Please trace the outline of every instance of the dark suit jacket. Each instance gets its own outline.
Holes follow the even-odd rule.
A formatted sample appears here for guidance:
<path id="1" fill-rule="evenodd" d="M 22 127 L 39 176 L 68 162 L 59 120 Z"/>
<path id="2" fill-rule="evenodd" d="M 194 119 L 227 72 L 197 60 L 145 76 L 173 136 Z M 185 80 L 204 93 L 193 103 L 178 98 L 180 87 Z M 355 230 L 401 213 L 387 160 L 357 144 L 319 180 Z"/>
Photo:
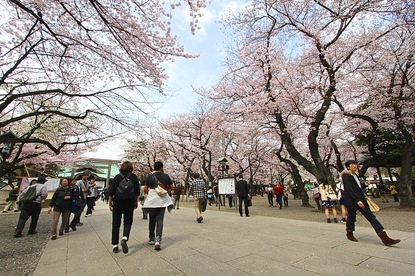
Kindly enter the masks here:
<path id="1" fill-rule="evenodd" d="M 348 209 L 355 210 L 359 210 L 360 208 L 357 204 L 358 201 L 362 201 L 367 209 L 368 208 L 369 208 L 363 192 L 364 187 L 366 186 L 362 185 L 362 188 L 360 187 L 353 176 L 349 173 L 345 173 L 343 172 L 341 177 L 344 185 L 344 188 L 343 197 L 345 201 L 345 204 Z"/>
<path id="2" fill-rule="evenodd" d="M 248 196 L 249 192 L 249 187 L 248 183 L 244 180 L 240 179 L 242 180 L 237 181 L 235 186 L 238 197 L 239 197 L 243 198 Z"/>

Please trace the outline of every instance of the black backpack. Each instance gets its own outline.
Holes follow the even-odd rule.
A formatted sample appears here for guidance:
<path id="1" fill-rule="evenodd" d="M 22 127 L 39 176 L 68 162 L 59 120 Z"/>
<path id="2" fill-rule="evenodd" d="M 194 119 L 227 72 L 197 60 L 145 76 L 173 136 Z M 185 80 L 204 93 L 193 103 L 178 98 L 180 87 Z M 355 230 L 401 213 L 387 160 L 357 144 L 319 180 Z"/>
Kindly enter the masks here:
<path id="1" fill-rule="evenodd" d="M 118 199 L 130 199 L 134 198 L 135 195 L 134 190 L 134 186 L 131 180 L 132 179 L 129 179 L 130 174 L 127 176 L 126 177 L 121 174 L 120 174 L 122 178 L 117 188 L 115 197 Z"/>

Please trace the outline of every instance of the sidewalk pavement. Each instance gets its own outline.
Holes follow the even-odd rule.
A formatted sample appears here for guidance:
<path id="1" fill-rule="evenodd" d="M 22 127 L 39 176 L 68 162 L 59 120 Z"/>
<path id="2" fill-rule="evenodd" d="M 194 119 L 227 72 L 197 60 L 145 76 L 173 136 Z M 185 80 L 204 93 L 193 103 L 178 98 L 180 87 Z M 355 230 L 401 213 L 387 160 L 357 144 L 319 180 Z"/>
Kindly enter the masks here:
<path id="1" fill-rule="evenodd" d="M 161 251 L 155 251 L 153 246 L 147 245 L 148 235 L 148 220 L 141 220 L 141 209 L 136 210 L 129 242 L 129 253 L 123 254 L 121 250 L 116 254 L 112 253 L 111 236 L 111 213 L 103 202 L 98 201 L 92 217 L 80 218 L 84 224 L 75 232 L 71 232 L 53 241 L 49 241 L 33 275 L 199 275 L 375 275 L 415 275 L 415 233 L 395 231 L 387 231 L 392 238 L 400 238 L 402 242 L 392 247 L 384 246 L 372 228 L 357 227 L 355 235 L 359 242 L 348 241 L 345 236 L 345 225 L 341 223 L 333 223 L 329 224 L 258 216 L 240 217 L 238 213 L 208 211 L 203 214 L 204 218 L 202 223 L 197 223 L 194 209 L 183 207 L 165 215 L 163 238 Z"/>

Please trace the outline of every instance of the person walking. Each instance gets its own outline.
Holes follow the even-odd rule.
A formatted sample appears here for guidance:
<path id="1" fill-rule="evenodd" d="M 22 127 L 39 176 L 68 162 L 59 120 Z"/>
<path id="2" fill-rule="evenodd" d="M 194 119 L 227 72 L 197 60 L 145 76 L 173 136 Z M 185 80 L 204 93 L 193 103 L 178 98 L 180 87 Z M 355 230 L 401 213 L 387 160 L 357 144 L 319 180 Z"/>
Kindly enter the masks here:
<path id="1" fill-rule="evenodd" d="M 384 230 L 384 228 L 371 211 L 363 193 L 364 186 L 360 182 L 356 174 L 357 170 L 357 162 L 353 160 L 348 160 L 345 164 L 347 170 L 342 172 L 341 177 L 343 181 L 344 187 L 344 191 L 343 195 L 345 200 L 345 204 L 348 212 L 346 224 L 346 237 L 350 240 L 355 242 L 359 241 L 354 237 L 353 233 L 355 230 L 356 212 L 358 211 L 368 220 L 383 243 L 388 246 L 396 244 L 401 241 L 398 239 L 391 239 Z"/>
<path id="2" fill-rule="evenodd" d="M 399 202 L 397 187 L 393 184 L 389 187 L 389 189 L 391 194 L 394 198 L 394 202 Z"/>
<path id="3" fill-rule="evenodd" d="M 288 191 L 286 190 L 284 190 L 283 199 L 284 207 L 288 207 Z"/>
<path id="4" fill-rule="evenodd" d="M 14 186 L 13 190 L 12 190 L 9 192 L 8 201 L 3 210 L 3 213 L 8 213 L 6 212 L 11 211 L 18 212 L 19 211 L 16 205 L 18 204 L 16 204 L 19 194 L 19 186 Z"/>
<path id="5" fill-rule="evenodd" d="M 222 200 L 221 199 L 219 195 L 219 190 L 218 183 L 214 183 L 213 189 L 215 200 L 216 208 L 219 204 L 219 206 L 223 206 Z"/>
<path id="6" fill-rule="evenodd" d="M 164 172 L 163 163 L 159 161 L 154 163 L 154 168 L 155 172 L 148 175 L 144 183 L 144 191 L 147 195 L 144 203 L 142 208 L 149 214 L 149 239 L 148 244 L 153 245 L 155 250 L 161 250 L 161 245 L 163 230 L 164 218 L 166 207 L 169 212 L 173 209 L 173 203 L 169 194 L 173 188 L 172 181 L 169 175 Z M 164 193 L 164 195 L 159 195 L 155 189 L 161 184 L 167 189 L 168 193 Z"/>
<path id="7" fill-rule="evenodd" d="M 92 215 L 92 213 L 95 203 L 98 193 L 98 189 L 94 178 L 92 178 L 91 180 L 90 178 L 89 184 L 87 190 L 87 194 L 86 201 L 87 211 L 85 217 L 88 217 Z"/>
<path id="8" fill-rule="evenodd" d="M 20 197 L 21 205 L 21 211 L 16 229 L 15 230 L 14 237 L 16 238 L 23 237 L 22 232 L 24 228 L 26 221 L 31 217 L 31 222 L 28 233 L 30 235 L 38 233 L 36 230 L 39 217 L 41 210 L 41 204 L 42 200 L 46 199 L 48 195 L 47 187 L 43 184 L 48 180 L 42 175 L 37 179 L 36 183 L 31 182 L 29 186 L 21 192 Z M 28 189 L 35 189 L 35 198 L 29 201 L 23 201 L 26 193 L 33 191 Z"/>
<path id="9" fill-rule="evenodd" d="M 173 209 L 174 208 L 175 209 L 179 209 L 180 199 L 182 191 L 182 185 L 178 184 L 174 187 L 173 193 L 174 205 Z"/>
<path id="10" fill-rule="evenodd" d="M 336 208 L 337 202 L 337 197 L 333 189 L 330 185 L 326 184 L 321 184 L 319 187 L 319 191 L 321 196 L 322 204 L 324 208 L 327 221 L 327 223 L 331 223 L 330 214 L 330 210 L 333 214 L 334 222 L 338 224 L 337 216 L 337 212 Z"/>
<path id="11" fill-rule="evenodd" d="M 274 207 L 273 206 L 274 190 L 271 184 L 270 183 L 266 189 L 267 196 L 268 202 L 270 207 Z"/>
<path id="12" fill-rule="evenodd" d="M 59 218 L 62 217 L 61 225 L 59 231 L 59 236 L 62 236 L 64 233 L 64 229 L 65 229 L 69 219 L 70 207 L 73 201 L 73 190 L 69 186 L 69 181 L 67 178 L 63 178 L 60 183 L 60 187 L 55 191 L 49 204 L 48 214 L 52 213 L 52 206 L 53 208 L 52 231 L 52 240 L 57 240 L 57 230 L 58 226 Z"/>
<path id="13" fill-rule="evenodd" d="M 209 205 L 210 206 L 212 205 L 212 201 L 214 200 L 213 190 L 211 186 L 209 186 L 207 192 L 207 197 Z"/>
<path id="14" fill-rule="evenodd" d="M 343 180 L 337 177 L 336 179 L 336 183 L 337 197 L 338 198 L 341 209 L 341 212 L 342 216 L 341 221 L 342 223 L 346 223 L 347 211 L 347 209 L 345 205 L 345 201 L 343 197 L 344 190 L 344 186 L 342 181 Z"/>
<path id="15" fill-rule="evenodd" d="M 141 184 L 140 189 L 139 201 L 141 205 L 142 206 L 143 206 L 146 198 L 147 196 L 147 195 L 144 191 L 144 187 L 146 186 L 142 185 Z M 142 213 L 142 219 L 143 219 L 147 220 L 148 218 L 148 212 L 142 208 L 141 207 Z"/>
<path id="16" fill-rule="evenodd" d="M 83 224 L 80 220 L 82 213 L 83 212 L 86 205 L 86 200 L 88 193 L 88 187 L 89 183 L 88 179 L 89 175 L 88 172 L 84 171 L 86 172 L 82 173 L 81 179 L 77 181 L 76 185 L 79 187 L 80 192 L 81 206 L 78 211 L 78 220 L 76 226 L 82 226 Z"/>
<path id="17" fill-rule="evenodd" d="M 284 189 L 279 182 L 278 182 L 276 186 L 274 188 L 274 194 L 276 197 L 276 201 L 279 206 L 280 209 L 282 209 L 282 198 L 284 193 Z"/>
<path id="18" fill-rule="evenodd" d="M 389 201 L 387 197 L 385 184 L 384 186 L 383 182 L 380 182 L 379 187 L 379 189 L 381 197 L 382 203 L 390 202 Z"/>
<path id="19" fill-rule="evenodd" d="M 205 182 L 201 179 L 199 173 L 194 173 L 193 177 L 194 179 L 190 185 L 189 190 L 189 194 L 193 194 L 194 200 L 194 206 L 196 214 L 196 222 L 201 223 L 203 219 L 202 214 L 201 216 L 202 211 L 202 207 L 203 199 L 204 201 L 207 194 Z"/>
<path id="20" fill-rule="evenodd" d="M 79 188 L 76 184 L 77 183 L 75 179 L 71 179 L 70 182 L 70 189 L 72 189 L 73 195 L 73 200 L 71 204 L 70 211 L 68 218 L 68 223 L 66 229 L 65 227 L 65 232 L 69 232 L 69 226 L 73 231 L 77 231 L 76 225 L 79 220 L 80 213 L 79 212 L 79 208 L 80 210 L 82 204 L 80 196 L 81 192 Z M 73 212 L 74 216 L 71 222 L 70 220 L 70 216 Z"/>
<path id="21" fill-rule="evenodd" d="M 249 217 L 249 209 L 248 205 L 249 193 L 249 186 L 247 182 L 247 181 L 244 180 L 242 175 L 240 175 L 238 180 L 235 185 L 236 192 L 239 200 L 239 212 L 241 217 L 243 216 L 242 207 L 242 205 L 244 205 L 245 215 L 247 217 Z"/>
<path id="22" fill-rule="evenodd" d="M 320 203 L 320 199 L 321 197 L 319 189 L 319 185 L 316 183 L 314 183 L 314 187 L 312 191 L 312 196 L 314 199 L 316 204 L 319 211 L 322 210 L 322 207 Z"/>
<path id="23" fill-rule="evenodd" d="M 118 246 L 119 240 L 119 235 L 122 218 L 123 220 L 123 236 L 120 243 L 124 254 L 128 253 L 129 249 L 127 243 L 129 239 L 131 229 L 133 222 L 134 209 L 138 209 L 138 203 L 140 192 L 140 188 L 138 179 L 136 175 L 132 173 L 133 169 L 133 164 L 129 161 L 124 161 L 120 167 L 120 173 L 112 180 L 108 191 L 109 199 L 108 201 L 109 209 L 112 213 L 112 238 L 113 252 L 118 254 L 119 250 Z"/>

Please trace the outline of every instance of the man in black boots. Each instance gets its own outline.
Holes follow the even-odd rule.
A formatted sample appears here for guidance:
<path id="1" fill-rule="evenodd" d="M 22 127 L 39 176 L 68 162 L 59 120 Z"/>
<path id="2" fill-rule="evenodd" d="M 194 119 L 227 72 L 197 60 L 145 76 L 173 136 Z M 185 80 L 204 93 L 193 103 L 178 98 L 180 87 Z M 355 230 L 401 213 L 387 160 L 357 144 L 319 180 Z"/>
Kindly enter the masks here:
<path id="1" fill-rule="evenodd" d="M 350 160 L 345 163 L 347 170 L 343 171 L 341 175 L 342 180 L 344 185 L 344 191 L 343 196 L 345 200 L 345 204 L 348 212 L 346 224 L 346 235 L 349 240 L 357 242 L 358 241 L 353 235 L 353 231 L 355 230 L 356 212 L 358 211 L 369 221 L 376 232 L 381 239 L 384 244 L 388 246 L 396 244 L 401 241 L 398 239 L 393 239 L 389 238 L 380 222 L 376 218 L 376 217 L 371 211 L 363 193 L 363 189 L 365 189 L 365 185 L 361 185 L 357 175 L 356 176 L 357 168 L 357 164 L 355 160 Z"/>

